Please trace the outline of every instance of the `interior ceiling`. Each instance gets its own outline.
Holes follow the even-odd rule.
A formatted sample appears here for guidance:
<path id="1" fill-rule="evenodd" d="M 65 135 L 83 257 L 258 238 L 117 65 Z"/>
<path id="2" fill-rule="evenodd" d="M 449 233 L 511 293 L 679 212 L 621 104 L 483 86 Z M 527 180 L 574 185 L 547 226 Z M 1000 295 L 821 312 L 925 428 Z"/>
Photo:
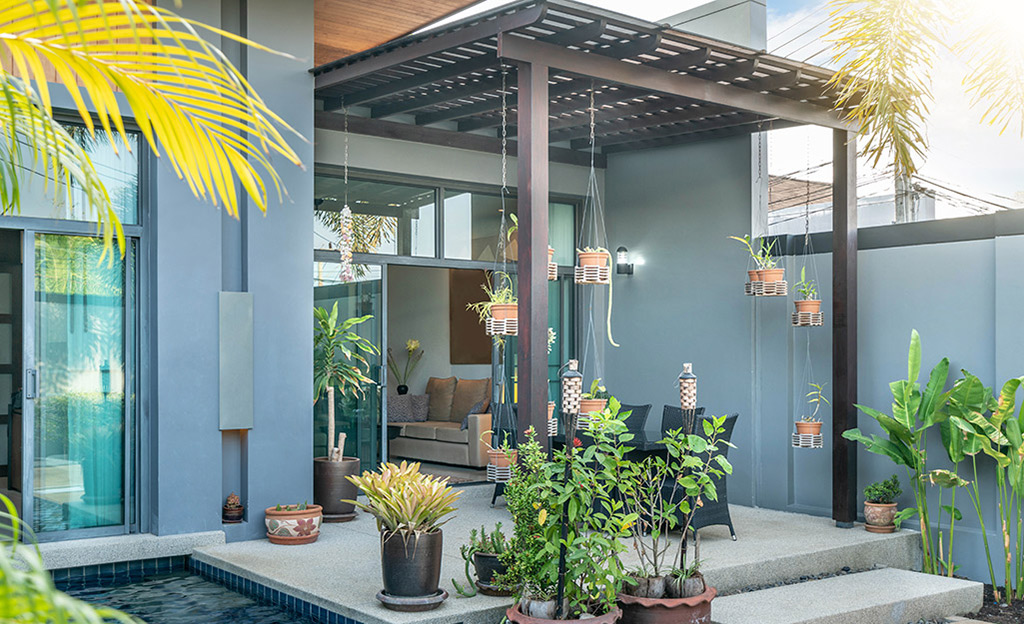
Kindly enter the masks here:
<path id="1" fill-rule="evenodd" d="M 379 45 L 415 31 L 441 18 L 475 3 L 480 0 L 378 0 L 368 2 L 364 0 L 315 0 L 315 65 L 318 66 Z"/>

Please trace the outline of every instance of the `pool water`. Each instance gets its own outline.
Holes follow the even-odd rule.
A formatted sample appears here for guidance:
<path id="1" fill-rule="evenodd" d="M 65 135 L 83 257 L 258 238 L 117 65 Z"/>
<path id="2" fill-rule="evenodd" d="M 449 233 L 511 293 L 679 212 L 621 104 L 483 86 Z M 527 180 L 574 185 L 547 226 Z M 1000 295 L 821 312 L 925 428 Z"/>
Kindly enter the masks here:
<path id="1" fill-rule="evenodd" d="M 240 594 L 211 581 L 185 571 L 169 573 L 116 577 L 84 582 L 69 582 L 58 586 L 70 595 L 89 602 L 122 610 L 148 623 L 312 623 L 316 622 L 295 611 Z"/>

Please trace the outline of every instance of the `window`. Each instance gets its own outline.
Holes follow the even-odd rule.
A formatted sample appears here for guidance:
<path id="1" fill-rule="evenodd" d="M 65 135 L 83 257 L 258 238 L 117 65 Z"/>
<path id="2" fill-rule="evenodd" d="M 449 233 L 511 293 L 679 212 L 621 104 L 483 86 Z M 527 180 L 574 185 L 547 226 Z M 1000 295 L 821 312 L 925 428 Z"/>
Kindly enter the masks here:
<path id="1" fill-rule="evenodd" d="M 433 257 L 435 253 L 435 188 L 355 180 L 350 179 L 348 186 L 348 203 L 353 215 L 353 252 L 425 257 Z M 315 227 L 315 248 L 322 249 L 337 248 L 340 213 L 345 203 L 345 181 L 335 176 L 317 175 L 315 179 L 314 200 L 317 219 Z"/>
<path id="2" fill-rule="evenodd" d="M 446 191 L 444 201 L 444 248 L 445 258 L 494 262 L 498 253 L 498 234 L 500 227 L 501 200 L 499 195 L 453 191 Z M 549 202 L 549 244 L 555 248 L 555 261 L 560 265 L 572 265 L 574 261 L 575 218 L 573 204 Z M 512 262 L 518 258 L 518 243 L 513 236 L 506 249 L 507 259 Z M 509 215 L 515 215 L 516 198 L 510 195 L 506 200 L 506 210 Z M 509 219 L 506 226 L 511 228 L 514 222 Z"/>

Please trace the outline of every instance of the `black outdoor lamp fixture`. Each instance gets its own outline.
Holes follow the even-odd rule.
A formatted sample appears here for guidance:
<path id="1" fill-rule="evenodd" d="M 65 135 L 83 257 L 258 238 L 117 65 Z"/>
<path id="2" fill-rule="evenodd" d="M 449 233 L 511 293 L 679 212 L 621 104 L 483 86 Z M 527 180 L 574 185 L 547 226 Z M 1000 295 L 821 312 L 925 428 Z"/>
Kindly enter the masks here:
<path id="1" fill-rule="evenodd" d="M 629 254 L 627 248 L 623 246 L 619 246 L 616 251 L 616 274 L 632 275 L 634 271 L 634 264 L 629 262 Z"/>

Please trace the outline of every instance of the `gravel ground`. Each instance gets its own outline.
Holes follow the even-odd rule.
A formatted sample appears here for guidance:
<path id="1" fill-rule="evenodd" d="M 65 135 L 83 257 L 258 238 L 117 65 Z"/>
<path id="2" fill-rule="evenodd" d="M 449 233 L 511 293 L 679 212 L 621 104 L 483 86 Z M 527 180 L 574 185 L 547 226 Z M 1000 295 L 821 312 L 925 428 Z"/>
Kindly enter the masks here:
<path id="1" fill-rule="evenodd" d="M 985 584 L 983 608 L 978 612 L 966 615 L 966 618 L 1001 624 L 1017 624 L 1024 623 L 1024 601 L 1016 601 L 1011 606 L 1004 603 L 1000 604 L 995 602 L 991 584 Z"/>

